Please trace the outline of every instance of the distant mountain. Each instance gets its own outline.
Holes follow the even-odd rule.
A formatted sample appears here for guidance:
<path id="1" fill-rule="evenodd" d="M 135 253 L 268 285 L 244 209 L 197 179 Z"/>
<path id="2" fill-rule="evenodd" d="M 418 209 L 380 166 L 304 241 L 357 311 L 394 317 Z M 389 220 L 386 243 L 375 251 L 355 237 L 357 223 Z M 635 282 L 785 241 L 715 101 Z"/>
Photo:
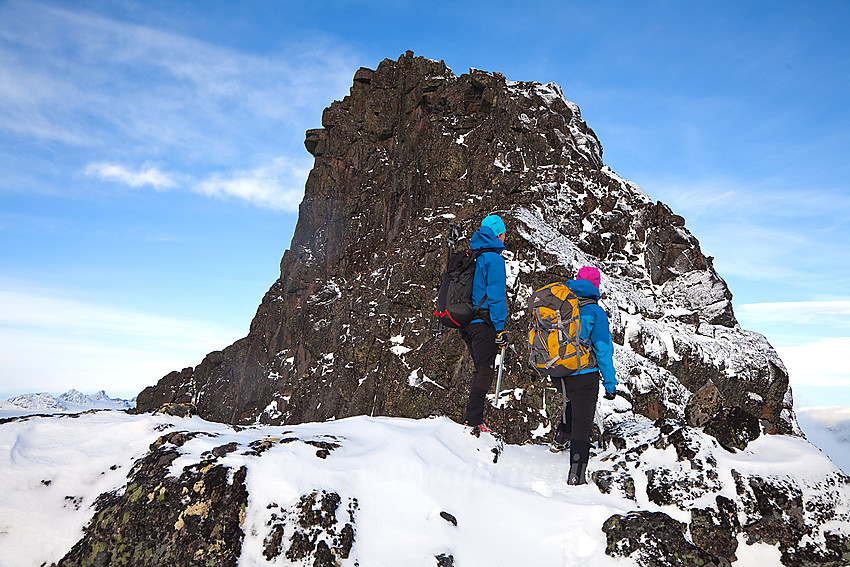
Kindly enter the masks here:
<path id="1" fill-rule="evenodd" d="M 92 409 L 124 410 L 135 407 L 135 398 L 131 399 L 111 398 L 103 390 L 91 395 L 86 395 L 75 389 L 72 389 L 56 397 L 49 393 L 29 393 L 16 396 L 0 402 L 0 417 L 13 417 L 41 413 L 75 413 Z"/>
<path id="2" fill-rule="evenodd" d="M 89 403 L 92 401 L 89 397 L 75 389 L 72 389 L 59 396 L 58 400 L 76 404 L 84 404 Z"/>
<path id="3" fill-rule="evenodd" d="M 18 408 L 37 411 L 66 411 L 68 408 L 55 398 L 50 393 L 31 393 L 27 394 L 23 394 L 9 399 L 4 403 Z M 0 406 L 2 409 L 6 409 L 5 406 Z"/>

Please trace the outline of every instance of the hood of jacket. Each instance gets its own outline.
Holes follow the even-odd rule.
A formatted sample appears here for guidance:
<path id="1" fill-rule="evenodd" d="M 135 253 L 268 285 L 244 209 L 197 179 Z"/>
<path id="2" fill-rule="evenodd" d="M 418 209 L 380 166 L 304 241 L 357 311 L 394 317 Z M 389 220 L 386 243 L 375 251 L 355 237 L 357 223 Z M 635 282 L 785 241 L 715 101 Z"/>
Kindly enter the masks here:
<path id="1" fill-rule="evenodd" d="M 576 280 L 568 280 L 566 284 L 577 296 L 582 297 L 599 300 L 601 296 L 599 290 L 588 280 L 578 279 Z"/>
<path id="2" fill-rule="evenodd" d="M 470 243 L 470 249 L 492 248 L 496 249 L 500 252 L 505 249 L 505 245 L 499 239 L 490 227 L 482 227 L 471 236 Z"/>

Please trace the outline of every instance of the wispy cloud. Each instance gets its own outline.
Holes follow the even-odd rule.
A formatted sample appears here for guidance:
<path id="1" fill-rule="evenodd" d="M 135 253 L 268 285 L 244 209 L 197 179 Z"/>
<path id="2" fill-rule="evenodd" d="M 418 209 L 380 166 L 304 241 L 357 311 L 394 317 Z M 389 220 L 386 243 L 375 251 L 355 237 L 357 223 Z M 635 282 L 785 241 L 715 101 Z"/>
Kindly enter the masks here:
<path id="1" fill-rule="evenodd" d="M 165 190 L 175 186 L 175 182 L 166 174 L 153 167 L 149 167 L 133 171 L 122 165 L 110 163 L 94 163 L 88 165 L 85 171 L 87 175 L 95 176 L 101 179 L 115 182 L 133 187 L 137 187 L 150 186 L 159 191 Z"/>
<path id="2" fill-rule="evenodd" d="M 107 305 L 101 305 L 54 296 L 17 290 L 0 290 L 0 326 L 8 328 L 50 331 L 79 337 L 89 335 L 109 335 L 113 341 L 120 336 L 162 344 L 176 344 L 191 347 L 208 344 L 230 336 L 226 331 L 213 324 L 201 321 L 189 321 Z"/>
<path id="3" fill-rule="evenodd" d="M 46 142 L 63 144 L 80 151 L 99 154 L 92 161 L 114 164 L 154 162 L 175 175 L 190 175 L 200 179 L 223 167 L 245 168 L 271 152 L 307 155 L 301 143 L 304 130 L 317 125 L 323 108 L 332 100 L 346 95 L 356 65 L 353 50 L 321 38 L 309 46 L 292 43 L 275 52 L 260 55 L 239 51 L 182 35 L 78 10 L 14 0 L 0 4 L 0 135 L 17 143 Z"/>
<path id="4" fill-rule="evenodd" d="M 307 159 L 295 160 L 282 156 L 252 170 L 236 170 L 231 172 L 214 174 L 203 180 L 193 180 L 185 175 L 179 184 L 174 175 L 165 173 L 153 167 L 145 167 L 134 169 L 120 164 L 110 163 L 94 163 L 87 166 L 85 173 L 106 181 L 132 187 L 140 187 L 149 186 L 158 191 L 162 191 L 180 186 L 204 196 L 225 200 L 235 199 L 244 201 L 254 206 L 289 212 L 296 212 L 303 196 L 304 186 L 312 163 Z"/>
<path id="5" fill-rule="evenodd" d="M 827 300 L 825 301 L 771 302 L 743 304 L 736 307 L 736 312 L 743 325 L 771 329 L 772 342 L 776 339 L 775 348 L 788 369 L 793 387 L 801 387 L 801 392 L 807 387 L 837 386 L 850 387 L 850 336 L 846 336 L 850 328 L 850 300 Z M 832 338 L 821 338 L 831 334 Z"/>
<path id="6" fill-rule="evenodd" d="M 287 211 L 296 212 L 303 195 L 303 190 L 310 167 L 309 161 L 296 162 L 285 157 L 279 157 L 270 164 L 250 171 L 236 171 L 227 175 L 215 175 L 195 185 L 194 190 L 201 194 L 223 199 L 234 198 L 241 199 L 258 206 Z"/>

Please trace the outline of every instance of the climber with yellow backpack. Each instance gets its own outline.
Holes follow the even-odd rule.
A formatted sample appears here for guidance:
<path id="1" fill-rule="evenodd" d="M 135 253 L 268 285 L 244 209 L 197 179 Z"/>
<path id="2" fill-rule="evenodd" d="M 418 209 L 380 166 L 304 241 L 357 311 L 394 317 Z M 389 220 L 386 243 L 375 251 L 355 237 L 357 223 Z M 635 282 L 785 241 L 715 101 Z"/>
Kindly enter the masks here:
<path id="1" fill-rule="evenodd" d="M 570 448 L 570 469 L 568 475 L 568 484 L 587 484 L 585 474 L 589 458 L 590 442 L 600 379 L 605 389 L 606 399 L 615 399 L 617 382 L 613 361 L 613 346 L 607 314 L 599 305 L 601 277 L 598 268 L 586 266 L 579 269 L 576 279 L 550 284 L 534 292 L 529 299 L 528 305 L 532 320 L 532 327 L 529 333 L 530 363 L 542 374 L 549 377 L 562 396 L 563 401 L 561 417 L 551 449 L 556 452 Z"/>

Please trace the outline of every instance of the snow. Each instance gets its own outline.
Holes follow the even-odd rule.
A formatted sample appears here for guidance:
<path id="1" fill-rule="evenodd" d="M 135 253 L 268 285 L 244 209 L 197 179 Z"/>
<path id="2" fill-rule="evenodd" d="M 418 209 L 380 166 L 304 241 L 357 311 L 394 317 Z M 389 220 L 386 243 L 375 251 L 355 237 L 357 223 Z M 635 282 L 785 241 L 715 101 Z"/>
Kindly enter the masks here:
<path id="1" fill-rule="evenodd" d="M 146 414 L 137 416 L 115 411 L 101 411 L 77 416 L 37 416 L 0 424 L 0 470 L 4 470 L 4 482 L 0 488 L 0 567 L 36 565 L 58 561 L 80 537 L 82 528 L 93 515 L 93 504 L 99 493 L 121 489 L 134 460 L 140 458 L 164 431 L 205 431 L 185 444 L 170 471 L 175 475 L 214 448 L 232 442 L 245 447 L 256 439 L 294 437 L 304 441 L 331 441 L 339 446 L 324 459 L 316 458 L 316 447 L 303 443 L 277 443 L 259 457 L 237 449 L 218 462 L 235 470 L 246 465 L 249 496 L 240 566 L 268 565 L 262 553 L 271 513 L 292 506 L 303 495 L 319 489 L 338 493 L 343 501 L 338 514 L 346 514 L 347 504 L 356 498 L 355 541 L 350 558 L 341 565 L 434 565 L 436 554 L 452 555 L 459 566 L 535 565 L 540 566 L 585 565 L 591 567 L 634 565 L 629 559 L 613 559 L 605 554 L 606 540 L 600 526 L 609 516 L 637 509 L 658 510 L 687 521 L 688 513 L 671 506 L 657 507 L 643 497 L 637 503 L 619 496 L 602 494 L 593 484 L 575 487 L 565 485 L 568 455 L 550 453 L 545 445 L 505 446 L 495 463 L 493 450 L 501 444 L 488 433 L 477 439 L 446 417 L 420 420 L 364 416 L 285 427 L 261 426 L 240 429 L 199 419 Z M 736 454 L 716 450 L 719 471 L 733 468 L 744 474 L 768 474 L 812 479 L 831 470 L 832 464 L 815 448 L 799 438 L 764 435 Z M 742 541 L 737 553 L 741 567 L 779 565 L 777 549 L 764 545 L 749 547 Z M 674 451 L 648 450 L 641 458 L 644 467 L 676 465 Z M 591 471 L 602 467 L 601 454 L 590 461 Z M 440 516 L 444 511 L 458 519 L 455 527 Z M 720 478 L 732 490 L 732 480 Z"/>
<path id="2" fill-rule="evenodd" d="M 403 346 L 403 344 L 405 337 L 401 335 L 398 335 L 391 337 L 390 341 L 394 346 L 390 347 L 390 351 L 397 356 L 401 356 L 406 353 L 411 351 L 412 349 L 408 347 Z"/>
<path id="3" fill-rule="evenodd" d="M 78 417 L 64 416 L 27 418 L 0 425 L 0 468 L 3 472 L 3 482 L 0 486 L 0 567 L 35 566 L 56 561 L 64 555 L 81 536 L 81 531 L 92 515 L 92 505 L 99 494 L 122 487 L 132 463 L 146 453 L 150 444 L 161 434 L 154 429 L 161 420 L 150 416 L 134 417 L 117 411 L 104 411 Z"/>

